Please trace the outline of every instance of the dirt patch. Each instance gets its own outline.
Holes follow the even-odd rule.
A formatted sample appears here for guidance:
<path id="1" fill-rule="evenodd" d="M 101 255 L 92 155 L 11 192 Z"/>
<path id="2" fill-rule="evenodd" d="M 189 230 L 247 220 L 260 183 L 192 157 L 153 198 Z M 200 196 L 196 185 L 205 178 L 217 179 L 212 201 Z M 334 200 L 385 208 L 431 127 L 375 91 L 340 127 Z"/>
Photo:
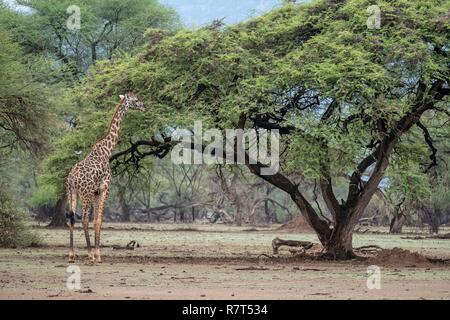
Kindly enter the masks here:
<path id="1" fill-rule="evenodd" d="M 399 248 L 394 248 L 392 249 L 386 249 L 382 250 L 375 256 L 368 259 L 368 262 L 373 265 L 377 265 L 399 267 L 429 267 L 433 264 L 425 257 L 417 252 L 413 252 Z"/>
<path id="2" fill-rule="evenodd" d="M 235 299 L 249 300 L 272 299 L 420 299 L 450 299 L 450 277 L 448 240 L 431 240 L 415 241 L 403 240 L 399 236 L 355 235 L 356 253 L 368 258 L 343 261 L 324 260 L 321 244 L 316 244 L 305 252 L 290 252 L 294 247 L 281 247 L 279 255 L 272 255 L 271 242 L 275 237 L 290 238 L 288 234 L 273 229 L 256 232 L 242 231 L 249 228 L 261 229 L 261 226 L 233 227 L 211 224 L 207 229 L 201 225 L 141 225 L 142 232 L 134 230 L 125 230 L 139 225 L 121 224 L 108 225 L 125 231 L 106 230 L 102 238 L 103 244 L 103 264 L 92 264 L 88 258 L 82 228 L 76 231 L 76 265 L 80 267 L 82 273 L 80 290 L 74 291 L 67 290 L 67 250 L 67 229 L 36 229 L 45 241 L 40 248 L 0 249 L 0 299 L 77 299 L 81 300 L 114 299 L 137 299 L 164 300 L 185 299 L 218 300 Z M 431 259 L 432 267 L 383 267 L 382 290 L 371 290 L 367 288 L 367 260 L 377 255 L 387 243 L 392 247 L 398 247 L 419 252 Z M 318 241 L 312 233 L 292 235 L 295 241 Z M 113 247 L 125 248 L 133 239 L 142 246 L 133 250 L 117 250 Z M 198 232 L 171 232 L 175 229 L 194 227 Z M 406 265 L 419 264 L 415 261 Z M 381 266 L 384 262 L 375 262 Z"/>
<path id="3" fill-rule="evenodd" d="M 293 219 L 289 222 L 283 225 L 279 228 L 276 230 L 281 231 L 289 232 L 304 233 L 313 233 L 314 231 L 309 225 L 303 217 L 304 216 L 298 216 Z"/>

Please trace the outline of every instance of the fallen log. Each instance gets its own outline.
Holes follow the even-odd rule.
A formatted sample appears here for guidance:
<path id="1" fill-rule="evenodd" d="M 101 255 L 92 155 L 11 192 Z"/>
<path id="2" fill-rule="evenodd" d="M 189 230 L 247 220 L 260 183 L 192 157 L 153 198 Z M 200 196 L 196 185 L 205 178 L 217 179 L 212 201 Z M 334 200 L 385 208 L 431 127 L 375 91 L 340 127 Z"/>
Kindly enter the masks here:
<path id="1" fill-rule="evenodd" d="M 432 238 L 436 239 L 450 239 L 450 233 L 446 233 L 448 234 L 437 235 Z"/>
<path id="2" fill-rule="evenodd" d="M 364 246 L 356 248 L 354 248 L 355 252 L 358 252 L 364 254 L 373 254 L 379 252 L 383 250 L 384 249 L 380 247 L 375 245 L 367 245 L 369 246 Z"/>
<path id="3" fill-rule="evenodd" d="M 139 248 L 140 246 L 140 244 L 134 240 L 132 241 L 130 241 L 125 247 L 118 245 L 114 245 L 111 247 L 115 250 L 135 250 L 135 248 Z"/>
<path id="4" fill-rule="evenodd" d="M 281 246 L 298 247 L 302 248 L 305 251 L 313 247 L 314 243 L 306 241 L 285 240 L 283 240 L 277 237 L 272 242 L 273 254 L 278 254 L 278 251 Z"/>
<path id="5" fill-rule="evenodd" d="M 416 240 L 434 239 L 440 239 L 444 240 L 446 239 L 450 239 L 450 233 L 446 233 L 448 234 L 435 235 L 431 236 L 423 236 L 405 237 L 401 237 L 401 239 Z"/>

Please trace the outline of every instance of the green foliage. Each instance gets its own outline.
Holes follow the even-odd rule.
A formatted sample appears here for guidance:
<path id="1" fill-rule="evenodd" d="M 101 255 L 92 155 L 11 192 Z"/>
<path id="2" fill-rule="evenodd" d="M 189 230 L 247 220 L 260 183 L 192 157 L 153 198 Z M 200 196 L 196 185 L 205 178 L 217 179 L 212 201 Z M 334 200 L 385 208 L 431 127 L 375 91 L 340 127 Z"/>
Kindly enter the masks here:
<path id="1" fill-rule="evenodd" d="M 83 0 L 75 3 L 69 0 L 19 0 L 18 4 L 28 7 L 31 13 L 24 14 L 11 11 L 2 20 L 2 24 L 13 33 L 14 37 L 29 53 L 40 54 L 66 66 L 70 72 L 66 73 L 67 77 L 70 73 L 77 78 L 83 74 L 91 64 L 97 60 L 110 59 L 117 50 L 131 51 L 138 45 L 142 44 L 144 39 L 143 35 L 145 30 L 150 27 L 159 28 L 175 28 L 179 25 L 177 15 L 173 10 L 160 4 L 157 0 Z M 71 14 L 67 12 L 68 7 L 76 5 L 80 8 L 80 14 L 81 30 L 71 30 L 66 26 Z"/>
<path id="2" fill-rule="evenodd" d="M 430 153 L 429 146 L 422 143 L 423 137 L 423 132 L 419 129 L 413 131 L 409 137 L 409 143 L 402 145 L 402 152 L 397 153 L 393 158 L 392 168 L 388 172 L 389 185 L 387 191 L 388 197 L 394 206 L 402 203 L 420 211 L 426 210 L 429 214 L 438 216 L 445 221 L 445 216 L 450 208 L 450 198 L 449 194 L 450 184 L 448 165 L 449 157 L 448 153 L 450 132 L 448 126 L 446 126 L 447 121 L 446 117 L 438 114 L 429 114 L 427 121 L 432 130 L 428 131 L 433 139 L 433 146 L 437 149 L 436 162 L 434 166 L 430 166 L 432 160 L 427 157 Z M 414 213 L 413 209 L 406 214 Z"/>
<path id="3" fill-rule="evenodd" d="M 51 138 L 60 130 L 62 124 L 57 117 L 67 111 L 64 95 L 66 91 L 61 85 L 51 84 L 58 77 L 59 71 L 53 69 L 49 62 L 34 56 L 25 55 L 21 47 L 11 39 L 10 33 L 0 27 L 0 67 L 2 71 L 0 80 L 0 172 L 5 181 L 9 181 L 10 191 L 18 196 L 17 207 L 25 207 L 27 199 L 35 186 L 38 163 L 42 156 L 48 151 Z M 0 18 L 6 12 L 0 7 Z"/>
<path id="4" fill-rule="evenodd" d="M 434 205 L 435 208 L 437 208 L 443 212 L 448 212 L 450 209 L 450 192 L 449 194 L 450 186 L 450 176 L 448 171 L 441 176 L 435 182 L 432 189 L 432 193 L 430 197 L 430 203 Z"/>
<path id="5" fill-rule="evenodd" d="M 333 175 L 345 173 L 354 167 L 356 162 L 367 155 L 367 144 L 382 137 L 374 127 L 379 119 L 389 128 L 409 110 L 415 97 L 412 92 L 418 79 L 428 80 L 445 78 L 448 73 L 448 58 L 436 52 L 433 47 L 443 48 L 448 42 L 448 26 L 444 18 L 450 8 L 438 1 L 382 1 L 378 3 L 383 13 L 382 29 L 369 30 L 366 25 L 368 15 L 366 10 L 372 1 L 357 0 L 344 2 L 316 1 L 310 4 L 286 5 L 265 15 L 241 24 L 224 28 L 207 27 L 192 31 L 183 30 L 172 36 L 153 30 L 146 35 L 153 39 L 136 56 L 126 56 L 116 62 L 96 64 L 78 91 L 78 98 L 84 111 L 73 139 L 78 141 L 96 136 L 106 127 L 117 95 L 129 90 L 134 90 L 149 107 L 144 115 L 132 115 L 124 124 L 122 142 L 134 138 L 150 138 L 155 130 L 171 125 L 192 126 L 194 120 L 204 120 L 204 125 L 222 129 L 235 127 L 240 113 L 247 112 L 255 116 L 278 112 L 298 94 L 313 103 L 316 97 L 321 103 L 314 108 L 290 108 L 283 125 L 294 125 L 299 131 L 289 136 L 284 168 L 302 171 L 308 177 L 314 178 L 320 176 L 323 163 L 329 163 Z M 416 141 L 417 157 L 407 158 L 411 151 L 406 142 L 402 142 L 396 153 L 396 159 L 408 159 L 405 163 L 393 167 L 398 177 L 409 174 L 414 182 L 422 185 L 423 177 L 417 172 L 426 147 L 424 141 Z M 325 105 L 331 101 L 339 102 L 339 110 L 326 122 L 320 121 Z M 346 119 L 353 116 L 357 117 L 351 123 L 344 125 Z M 302 100 L 300 106 L 308 105 L 308 101 Z M 326 141 L 326 149 L 318 141 Z M 411 183 L 404 178 L 402 184 Z"/>
<path id="6" fill-rule="evenodd" d="M 5 148 L 5 146 L 14 147 L 20 146 L 34 151 L 38 151 L 44 147 L 44 142 L 51 132 L 47 125 L 53 120 L 50 114 L 52 107 L 47 96 L 51 91 L 49 87 L 42 84 L 38 81 L 39 74 L 34 73 L 42 69 L 32 62 L 27 61 L 27 57 L 23 55 L 21 48 L 16 44 L 12 42 L 7 32 L 0 29 L 0 68 L 2 71 L 2 75 L 0 79 L 0 147 Z"/>
<path id="7" fill-rule="evenodd" d="M 55 186 L 63 184 L 58 181 L 47 180 L 45 175 L 39 182 L 39 187 L 34 190 L 34 191 L 27 200 L 27 205 L 31 208 L 38 208 L 39 206 L 43 206 L 47 205 L 51 206 L 55 204 L 58 200 L 58 196 L 62 195 L 63 190 L 56 190 Z"/>
<path id="8" fill-rule="evenodd" d="M 5 193 L 5 183 L 0 183 L 1 188 L 0 191 L 0 247 L 22 247 L 35 246 L 39 244 L 40 240 L 39 236 L 30 228 L 26 221 L 27 217 L 26 213 L 17 209 L 16 203 L 9 198 Z"/>
<path id="9" fill-rule="evenodd" d="M 77 161 L 82 160 L 75 153 L 76 150 L 80 150 L 80 143 L 72 138 L 71 132 L 64 135 L 53 143 L 53 149 L 41 164 L 41 173 L 38 178 L 38 187 L 29 200 L 29 205 L 32 207 L 36 207 L 40 205 L 55 203 L 57 199 L 58 199 L 65 195 L 65 182 L 68 174 L 71 168 Z"/>

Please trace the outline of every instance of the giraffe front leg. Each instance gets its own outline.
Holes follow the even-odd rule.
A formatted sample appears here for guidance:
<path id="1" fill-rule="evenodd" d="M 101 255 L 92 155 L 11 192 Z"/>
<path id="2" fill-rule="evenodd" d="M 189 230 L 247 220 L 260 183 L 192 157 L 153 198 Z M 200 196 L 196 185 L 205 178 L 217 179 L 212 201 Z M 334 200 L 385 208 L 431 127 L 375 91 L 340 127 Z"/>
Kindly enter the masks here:
<path id="1" fill-rule="evenodd" d="M 90 203 L 84 203 L 83 206 L 83 212 L 82 223 L 84 231 L 86 242 L 88 253 L 88 258 L 91 262 L 95 262 L 95 258 L 93 253 L 92 250 L 90 239 L 89 230 L 89 215 Z"/>
<path id="2" fill-rule="evenodd" d="M 95 233 L 95 244 L 94 261 L 101 263 L 102 262 L 100 248 L 100 238 L 101 222 L 98 220 L 97 219 L 94 223 Z"/>
<path id="3" fill-rule="evenodd" d="M 94 255 L 95 257 L 95 261 L 100 263 L 102 262 L 100 250 L 100 238 L 101 228 L 103 217 L 104 206 L 108 196 L 108 190 L 104 190 L 99 196 L 95 206 L 94 207 L 94 218 L 95 240 L 95 251 Z"/>

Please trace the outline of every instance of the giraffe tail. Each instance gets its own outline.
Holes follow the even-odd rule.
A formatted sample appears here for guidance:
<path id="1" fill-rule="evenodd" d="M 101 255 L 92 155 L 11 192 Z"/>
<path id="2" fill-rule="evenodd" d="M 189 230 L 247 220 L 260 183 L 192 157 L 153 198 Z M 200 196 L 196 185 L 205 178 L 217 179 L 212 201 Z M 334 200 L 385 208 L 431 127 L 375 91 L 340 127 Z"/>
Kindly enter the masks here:
<path id="1" fill-rule="evenodd" d="M 76 193 L 71 186 L 68 186 L 67 191 L 67 197 L 69 205 L 69 211 L 67 215 L 66 216 L 67 222 L 69 225 L 69 222 L 72 227 L 75 225 L 75 221 L 77 202 L 77 195 Z"/>

